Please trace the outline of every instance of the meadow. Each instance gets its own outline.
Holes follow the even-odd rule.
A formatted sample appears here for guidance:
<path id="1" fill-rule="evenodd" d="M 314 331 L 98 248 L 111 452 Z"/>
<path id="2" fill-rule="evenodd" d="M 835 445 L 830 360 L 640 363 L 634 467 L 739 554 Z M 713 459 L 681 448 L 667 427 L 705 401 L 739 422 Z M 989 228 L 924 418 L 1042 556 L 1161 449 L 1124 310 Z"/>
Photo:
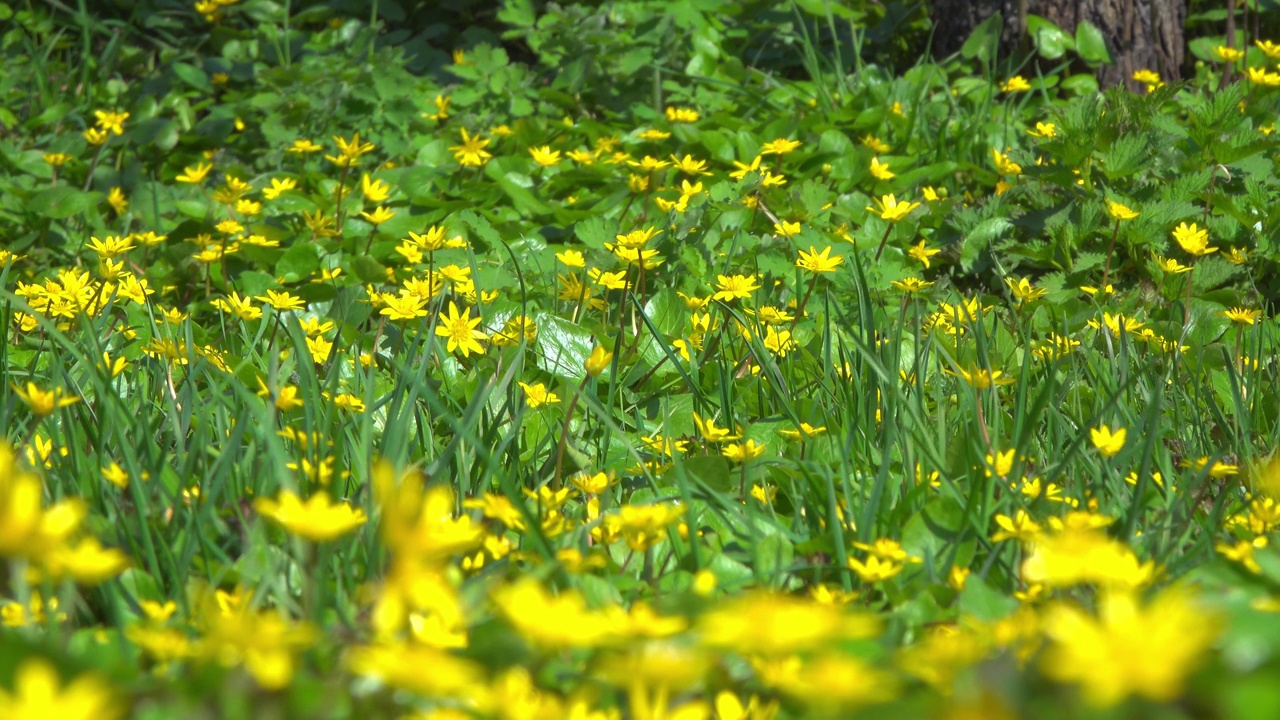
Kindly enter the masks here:
<path id="1" fill-rule="evenodd" d="M 1280 299 L 1279 44 L 1198 23 L 1184 80 L 1137 72 L 1130 86 L 1099 88 L 1093 72 L 1112 59 L 1096 28 L 1039 26 L 1026 54 L 1008 57 L 988 22 L 951 57 L 910 56 L 922 15 L 881 33 L 897 5 L 706 1 L 665 15 L 649 0 L 563 7 L 508 0 L 487 24 L 411 35 L 389 2 L 360 17 L 321 3 L 209 0 L 123 20 L 71 5 L 0 2 L 0 322 L 0 719 L 292 718 L 754 720 L 777 718 L 1275 718 L 1280 710 L 1280 556 L 1268 542 L 1280 525 L 1280 371 L 1275 304 Z"/>

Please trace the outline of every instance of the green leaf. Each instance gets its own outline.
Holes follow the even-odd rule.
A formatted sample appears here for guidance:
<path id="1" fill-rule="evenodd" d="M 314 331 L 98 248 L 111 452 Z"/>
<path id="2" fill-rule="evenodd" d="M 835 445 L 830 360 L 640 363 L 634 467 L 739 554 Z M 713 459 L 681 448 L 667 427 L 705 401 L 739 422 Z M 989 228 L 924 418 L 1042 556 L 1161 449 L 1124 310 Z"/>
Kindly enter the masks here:
<path id="1" fill-rule="evenodd" d="M 972 574 L 967 580 L 960 595 L 959 604 L 961 613 L 985 621 L 995 621 L 1007 616 L 1017 608 L 1019 602 L 1014 598 L 994 590 L 980 577 Z"/>
<path id="2" fill-rule="evenodd" d="M 962 244 L 960 257 L 962 268 L 966 271 L 970 271 L 979 255 L 994 241 L 1012 229 L 1014 225 L 1005 217 L 996 217 L 982 221 L 966 235 Z"/>
<path id="3" fill-rule="evenodd" d="M 317 246 L 310 242 L 302 241 L 294 244 L 286 251 L 276 264 L 275 273 L 289 283 L 298 282 L 308 278 L 320 268 L 320 255 Z"/>
<path id="4" fill-rule="evenodd" d="M 175 63 L 172 67 L 173 72 L 178 78 L 191 87 L 198 90 L 209 92 L 212 88 L 208 75 L 202 69 L 186 63 Z"/>
<path id="5" fill-rule="evenodd" d="M 1075 43 L 1073 38 L 1061 28 L 1038 15 L 1028 14 L 1026 18 L 1027 31 L 1036 47 L 1038 53 L 1044 58 L 1053 60 L 1062 57 L 1066 51 L 1075 49 Z"/>
<path id="6" fill-rule="evenodd" d="M 1111 64 L 1113 60 L 1103 33 L 1094 25 L 1087 21 L 1082 21 L 1077 27 L 1075 43 L 1080 57 L 1090 64 Z"/>
<path id="7" fill-rule="evenodd" d="M 590 332 L 578 325 L 557 316 L 543 312 L 534 317 L 539 331 L 537 344 L 541 351 L 537 356 L 537 362 L 545 371 L 562 378 L 580 380 L 585 374 L 584 364 L 594 345 L 594 338 Z"/>
<path id="8" fill-rule="evenodd" d="M 528 214 L 544 214 L 549 212 L 549 208 L 538 198 L 531 189 L 533 182 L 531 178 L 515 170 L 505 170 L 505 165 L 510 164 L 497 161 L 492 161 L 485 166 L 485 174 L 497 184 L 520 212 Z"/>
<path id="9" fill-rule="evenodd" d="M 50 219 L 65 219 L 82 212 L 99 202 L 102 195 L 96 192 L 85 192 L 66 185 L 41 190 L 32 195 L 26 204 L 27 209 L 43 217 Z"/>
<path id="10" fill-rule="evenodd" d="M 575 225 L 574 232 L 580 241 L 590 248 L 599 249 L 604 247 L 605 243 L 613 240 L 616 233 L 617 223 L 601 216 L 594 216 Z"/>
<path id="11" fill-rule="evenodd" d="M 989 61 L 997 45 L 1003 25 L 1003 19 L 1001 13 L 997 12 L 975 28 L 960 50 L 961 55 L 968 59 L 976 59 L 984 63 Z"/>
<path id="12" fill-rule="evenodd" d="M 780 534 L 771 534 L 761 538 L 754 544 L 754 564 L 757 577 L 766 582 L 775 582 L 778 576 L 789 568 L 794 559 L 794 548 L 791 542 Z"/>

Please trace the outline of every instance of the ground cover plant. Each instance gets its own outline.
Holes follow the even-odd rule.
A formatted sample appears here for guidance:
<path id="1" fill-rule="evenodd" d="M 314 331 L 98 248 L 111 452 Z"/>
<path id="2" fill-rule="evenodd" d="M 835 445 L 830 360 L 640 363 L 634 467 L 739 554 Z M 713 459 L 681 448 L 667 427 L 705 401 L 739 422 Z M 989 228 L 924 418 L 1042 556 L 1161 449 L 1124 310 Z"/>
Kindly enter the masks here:
<path id="1" fill-rule="evenodd" d="M 326 4 L 204 1 L 122 19 L 54 5 L 0 3 L 6 70 L 0 82 L 0 296 L 3 300 L 0 403 L 0 718 L 246 717 L 327 718 L 1274 717 L 1280 709 L 1280 558 L 1268 544 L 1280 521 L 1276 204 L 1278 47 L 1263 37 L 1211 35 L 1212 15 L 1198 18 L 1194 74 L 1182 83 L 1139 72 L 1135 87 L 1099 90 L 1092 71 L 1110 58 L 1092 28 L 1039 28 L 1025 57 L 998 54 L 998 23 L 984 24 L 954 57 L 910 62 L 894 38 L 920 36 L 924 16 L 883 7 L 706 3 L 669 15 L 659 3 L 542 7 L 512 0 L 483 25 L 450 35 L 386 32 L 386 17 L 347 14 Z"/>

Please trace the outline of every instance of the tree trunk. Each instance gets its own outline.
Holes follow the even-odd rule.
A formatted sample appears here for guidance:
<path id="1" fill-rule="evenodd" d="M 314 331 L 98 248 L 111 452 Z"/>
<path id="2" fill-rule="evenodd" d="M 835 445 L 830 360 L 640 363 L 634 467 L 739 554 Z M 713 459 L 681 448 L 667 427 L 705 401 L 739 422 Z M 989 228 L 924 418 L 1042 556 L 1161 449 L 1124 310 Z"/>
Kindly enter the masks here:
<path id="1" fill-rule="evenodd" d="M 942 57 L 958 50 L 976 26 L 997 11 L 1002 13 L 1001 53 L 1006 54 L 1018 48 L 1024 40 L 1026 13 L 1039 15 L 1072 34 L 1080 22 L 1087 21 L 1101 29 L 1115 63 L 1099 68 L 1098 79 L 1103 86 L 1125 83 L 1138 90 L 1138 84 L 1132 80 L 1133 71 L 1144 69 L 1155 70 L 1166 80 L 1179 80 L 1185 49 L 1183 30 L 1187 14 L 1187 0 L 934 0 L 932 14 L 935 27 L 935 52 Z"/>

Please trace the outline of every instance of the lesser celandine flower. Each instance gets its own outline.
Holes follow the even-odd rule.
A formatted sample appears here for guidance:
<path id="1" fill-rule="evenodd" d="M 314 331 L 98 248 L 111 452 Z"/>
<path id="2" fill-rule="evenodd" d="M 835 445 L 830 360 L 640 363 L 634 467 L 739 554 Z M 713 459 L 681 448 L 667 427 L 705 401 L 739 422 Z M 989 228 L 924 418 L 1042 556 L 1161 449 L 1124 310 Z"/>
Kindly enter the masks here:
<path id="1" fill-rule="evenodd" d="M 766 155 L 770 154 L 779 155 L 783 155 L 792 152 L 800 147 L 801 141 L 783 138 L 779 138 L 761 145 L 760 155 Z"/>
<path id="2" fill-rule="evenodd" d="M 284 490 L 275 499 L 261 498 L 255 503 L 255 507 L 261 514 L 277 523 L 289 532 L 314 542 L 326 542 L 350 533 L 366 522 L 367 518 L 363 510 L 341 502 L 332 502 L 326 493 L 318 492 L 304 502 L 297 494 L 290 490 Z"/>
<path id="3" fill-rule="evenodd" d="M 62 388 L 56 387 L 51 390 L 44 390 L 33 382 L 27 381 L 25 388 L 15 385 L 13 387 L 14 392 L 31 410 L 36 415 L 42 417 L 52 414 L 55 410 L 79 402 L 80 397 L 72 395 L 67 395 Z"/>
<path id="4" fill-rule="evenodd" d="M 893 194 L 887 194 L 879 198 L 873 198 L 876 207 L 867 206 L 867 210 L 890 222 L 897 222 L 905 218 L 911 211 L 920 206 L 920 203 L 897 200 Z"/>
<path id="5" fill-rule="evenodd" d="M 684 108 L 669 106 L 665 109 L 665 114 L 668 121 L 672 123 L 692 123 L 697 121 L 700 116 L 698 112 L 690 108 Z"/>
<path id="6" fill-rule="evenodd" d="M 1056 680 L 1080 685 L 1086 699 L 1096 706 L 1113 706 L 1133 694 L 1158 702 L 1173 701 L 1181 693 L 1185 679 L 1217 637 L 1220 627 L 1217 618 L 1196 602 L 1188 588 L 1174 587 L 1162 591 L 1143 605 L 1136 593 L 1120 590 L 1104 592 L 1099 601 L 1096 617 L 1072 605 L 1062 604 L 1050 608 L 1044 615 L 1044 630 L 1051 643 L 1041 662 L 1044 672 Z"/>
<path id="7" fill-rule="evenodd" d="M 897 176 L 890 170 L 888 164 L 880 161 L 877 157 L 873 157 L 870 163 L 869 170 L 872 176 L 880 180 L 889 180 Z"/>
<path id="8" fill-rule="evenodd" d="M 1025 92 L 1031 90 L 1031 86 L 1027 80 L 1021 75 L 1014 75 L 1000 85 L 1000 91 L 1007 93 L 1014 93 Z"/>
<path id="9" fill-rule="evenodd" d="M 212 164 L 200 163 L 193 167 L 186 167 L 175 179 L 177 182 L 191 184 L 198 184 L 202 182 L 213 168 Z"/>
<path id="10" fill-rule="evenodd" d="M 766 448 L 765 445 L 758 443 L 751 439 L 747 439 L 746 441 L 727 444 L 720 453 L 734 463 L 744 463 L 763 454 Z"/>
<path id="11" fill-rule="evenodd" d="M 1261 315 L 1261 311 L 1256 309 L 1249 309 L 1241 307 L 1232 307 L 1220 313 L 1218 315 L 1239 324 L 1254 325 L 1257 320 Z"/>
<path id="12" fill-rule="evenodd" d="M 484 149 L 490 144 L 491 140 L 478 135 L 474 136 L 470 135 L 466 128 L 460 128 L 462 139 L 461 145 L 452 146 L 448 148 L 454 155 L 459 164 L 465 167 L 479 167 L 484 165 L 493 155 Z"/>
<path id="13" fill-rule="evenodd" d="M 529 149 L 530 155 L 537 164 L 544 167 L 554 166 L 560 162 L 561 152 L 558 150 L 554 150 L 547 146 L 533 147 Z"/>
<path id="14" fill-rule="evenodd" d="M 589 377 L 597 377 L 608 367 L 613 358 L 613 353 L 605 350 L 603 346 L 597 345 L 586 360 L 584 364 L 584 369 Z"/>
<path id="15" fill-rule="evenodd" d="M 1125 428 L 1118 428 L 1113 431 L 1105 424 L 1090 430 L 1090 438 L 1095 448 L 1105 457 L 1113 457 L 1123 449 L 1126 439 L 1127 432 Z"/>
<path id="16" fill-rule="evenodd" d="M 734 276 L 717 275 L 717 292 L 713 294 L 714 299 L 729 302 L 736 299 L 745 299 L 750 297 L 751 293 L 759 288 L 756 276 L 732 275 Z"/>
<path id="17" fill-rule="evenodd" d="M 464 358 L 472 353 L 483 355 L 485 351 L 479 341 L 487 339 L 487 334 L 475 328 L 482 322 L 482 317 L 471 318 L 471 307 L 460 312 L 454 302 L 450 301 L 448 312 L 441 314 L 434 333 L 438 336 L 447 338 L 446 352 L 460 351 Z"/>
<path id="18" fill-rule="evenodd" d="M 117 700 L 109 684 L 94 673 L 80 674 L 64 687 L 53 664 L 43 658 L 29 657 L 18 666 L 14 675 L 12 692 L 0 687 L 0 717 L 12 720 L 115 720 L 123 715 L 124 708 Z"/>
<path id="19" fill-rule="evenodd" d="M 1000 529 L 991 536 L 991 542 L 997 542 L 1012 539 L 1023 541 L 1028 541 L 1033 539 L 1041 533 L 1041 528 L 1025 510 L 1018 509 L 1012 517 L 1002 514 L 995 515 L 994 520 Z"/>
<path id="20" fill-rule="evenodd" d="M 1106 203 L 1108 212 L 1112 217 L 1118 221 L 1125 221 L 1134 219 L 1138 217 L 1139 213 L 1126 205 L 1107 198 Z"/>
<path id="21" fill-rule="evenodd" d="M 844 258 L 838 255 L 834 257 L 830 255 L 832 250 L 829 246 L 818 252 L 815 247 L 811 246 L 809 252 L 801 251 L 795 265 L 799 268 L 814 274 L 827 273 L 833 273 L 842 263 Z"/>
<path id="22" fill-rule="evenodd" d="M 1027 131 L 1030 136 L 1043 139 L 1051 139 L 1057 137 L 1056 127 L 1054 123 L 1035 122 L 1035 128 Z"/>

